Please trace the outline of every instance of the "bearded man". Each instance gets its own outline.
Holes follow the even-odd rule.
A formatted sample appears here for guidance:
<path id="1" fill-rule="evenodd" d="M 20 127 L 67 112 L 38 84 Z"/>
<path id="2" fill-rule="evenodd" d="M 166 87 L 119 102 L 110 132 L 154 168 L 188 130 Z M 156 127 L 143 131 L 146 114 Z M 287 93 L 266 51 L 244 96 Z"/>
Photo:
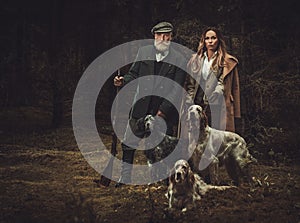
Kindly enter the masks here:
<path id="1" fill-rule="evenodd" d="M 173 25 L 168 22 L 160 22 L 152 28 L 151 32 L 154 36 L 154 44 L 142 47 L 139 49 L 136 61 L 132 65 L 128 73 L 123 76 L 116 76 L 114 79 L 114 85 L 119 87 L 124 85 L 135 79 L 142 77 L 149 77 L 138 82 L 135 98 L 136 98 L 130 114 L 127 129 L 131 127 L 131 131 L 126 130 L 124 138 L 122 141 L 122 165 L 121 176 L 115 187 L 131 183 L 131 174 L 135 151 L 140 141 L 145 135 L 145 129 L 137 127 L 137 121 L 149 114 L 159 116 L 163 118 L 167 126 L 166 135 L 174 135 L 174 127 L 178 121 L 178 112 L 174 106 L 174 103 L 182 100 L 182 92 L 163 78 L 160 82 L 150 77 L 152 76 L 162 76 L 176 82 L 183 87 L 186 77 L 186 73 L 179 67 L 186 67 L 187 61 L 183 55 L 172 47 L 171 43 L 173 31 Z M 154 95 L 158 90 L 164 97 Z M 140 95 L 148 95 L 144 97 L 140 97 Z M 173 61 L 170 63 L 167 61 Z"/>

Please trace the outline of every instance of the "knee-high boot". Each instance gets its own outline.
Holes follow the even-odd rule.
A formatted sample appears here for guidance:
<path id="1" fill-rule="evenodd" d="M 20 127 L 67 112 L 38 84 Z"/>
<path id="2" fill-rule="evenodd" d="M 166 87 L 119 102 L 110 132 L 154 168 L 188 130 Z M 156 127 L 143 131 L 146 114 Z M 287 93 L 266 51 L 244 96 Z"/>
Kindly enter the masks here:
<path id="1" fill-rule="evenodd" d="M 132 167 L 134 156 L 135 150 L 126 146 L 127 145 L 122 144 L 122 152 L 123 150 L 122 159 L 122 163 L 121 176 L 117 184 L 116 183 L 116 187 L 119 187 L 123 185 L 131 182 L 131 175 Z"/>

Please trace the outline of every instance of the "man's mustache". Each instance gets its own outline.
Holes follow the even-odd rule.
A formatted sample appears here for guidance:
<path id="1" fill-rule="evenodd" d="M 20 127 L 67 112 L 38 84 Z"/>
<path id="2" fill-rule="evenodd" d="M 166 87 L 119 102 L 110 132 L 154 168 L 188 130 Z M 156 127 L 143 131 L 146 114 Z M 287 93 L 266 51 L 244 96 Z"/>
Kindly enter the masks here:
<path id="1" fill-rule="evenodd" d="M 170 41 L 158 40 L 157 40 L 154 42 L 158 45 L 163 45 L 167 46 L 170 45 Z"/>

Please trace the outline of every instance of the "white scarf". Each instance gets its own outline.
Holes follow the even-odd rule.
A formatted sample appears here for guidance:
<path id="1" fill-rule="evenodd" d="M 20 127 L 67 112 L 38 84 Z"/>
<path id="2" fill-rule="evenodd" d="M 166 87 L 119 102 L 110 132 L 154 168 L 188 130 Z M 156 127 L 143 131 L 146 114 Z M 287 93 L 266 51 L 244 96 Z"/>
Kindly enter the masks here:
<path id="1" fill-rule="evenodd" d="M 156 61 L 159 62 L 163 60 L 165 58 L 166 58 L 169 53 L 169 51 L 164 51 L 166 52 L 157 52 L 156 55 Z"/>
<path id="2" fill-rule="evenodd" d="M 207 52 L 204 53 L 204 60 L 201 73 L 204 80 L 208 80 L 207 79 L 210 73 L 211 66 L 214 60 L 215 60 L 215 56 L 217 53 L 217 51 L 216 51 L 213 56 L 210 60 L 209 62 L 208 59 Z"/>

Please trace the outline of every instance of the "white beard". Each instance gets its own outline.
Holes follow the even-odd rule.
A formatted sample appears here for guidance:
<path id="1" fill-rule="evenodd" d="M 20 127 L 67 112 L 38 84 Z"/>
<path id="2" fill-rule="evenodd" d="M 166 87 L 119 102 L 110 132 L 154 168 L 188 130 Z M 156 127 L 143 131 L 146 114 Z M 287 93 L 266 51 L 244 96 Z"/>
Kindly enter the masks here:
<path id="1" fill-rule="evenodd" d="M 166 41 L 154 40 L 154 45 L 157 50 L 161 52 L 165 52 L 169 50 L 169 48 L 171 41 Z"/>

